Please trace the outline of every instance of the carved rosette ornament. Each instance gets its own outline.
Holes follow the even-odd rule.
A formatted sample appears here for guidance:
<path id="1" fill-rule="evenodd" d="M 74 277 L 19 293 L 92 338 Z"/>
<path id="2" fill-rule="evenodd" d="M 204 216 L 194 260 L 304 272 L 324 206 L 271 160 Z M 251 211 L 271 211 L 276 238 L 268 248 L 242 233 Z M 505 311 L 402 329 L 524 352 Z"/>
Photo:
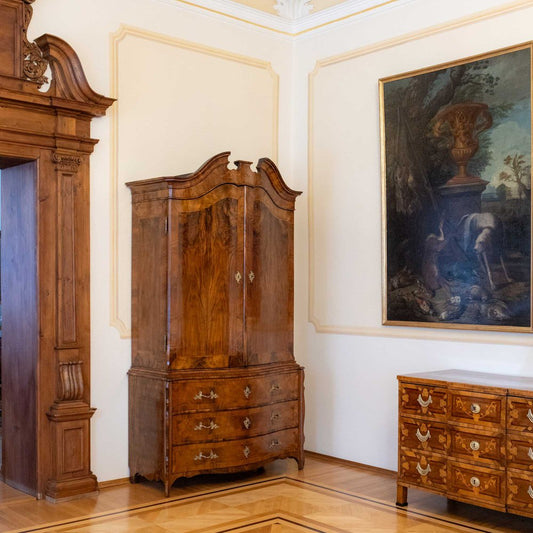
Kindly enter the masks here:
<path id="1" fill-rule="evenodd" d="M 63 172 L 77 173 L 81 164 L 81 157 L 76 155 L 68 154 L 63 154 L 55 152 L 52 157 L 54 162 L 56 165 L 56 169 Z"/>
<path id="2" fill-rule="evenodd" d="M 27 37 L 27 30 L 33 14 L 33 9 L 31 5 L 35 0 L 24 0 L 25 5 L 24 10 L 23 41 L 23 73 L 26 79 L 37 84 L 39 88 L 44 84 L 48 82 L 48 78 L 44 74 L 48 67 L 48 61 L 43 57 L 43 53 L 36 43 L 30 43 Z"/>

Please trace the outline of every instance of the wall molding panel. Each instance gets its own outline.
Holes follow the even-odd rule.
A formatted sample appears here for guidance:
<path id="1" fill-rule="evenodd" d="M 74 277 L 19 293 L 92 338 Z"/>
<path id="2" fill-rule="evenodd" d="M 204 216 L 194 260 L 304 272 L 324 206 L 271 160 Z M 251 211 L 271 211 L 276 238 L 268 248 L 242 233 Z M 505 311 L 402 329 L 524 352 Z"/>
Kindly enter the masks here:
<path id="1" fill-rule="evenodd" d="M 121 90 L 120 84 L 121 46 L 129 39 L 141 39 L 152 43 L 163 44 L 178 49 L 245 66 L 255 72 L 262 72 L 268 81 L 272 113 L 270 119 L 272 126 L 270 134 L 271 138 L 267 155 L 277 162 L 278 154 L 279 90 L 279 77 L 269 62 L 229 52 L 138 28 L 122 25 L 111 37 L 110 43 L 111 87 L 111 95 L 118 100 L 117 105 L 113 107 L 111 117 L 111 128 L 110 211 L 110 325 L 118 330 L 121 338 L 131 338 L 130 321 L 121 308 L 121 296 L 129 301 L 130 295 L 121 294 L 119 279 L 119 272 L 124 271 L 119 252 L 119 224 L 125 214 L 121 210 L 119 198 L 119 187 L 129 178 L 122 176 L 120 167 L 121 157 L 119 142 L 120 127 L 122 118 L 120 114 Z M 153 177 L 158 174 L 151 174 L 142 177 Z M 197 161 L 198 167 L 204 161 Z M 216 91 L 216 79 L 213 83 Z M 191 124 L 184 124 L 186 129 Z"/>
<path id="2" fill-rule="evenodd" d="M 523 346 L 533 346 L 533 337 L 523 334 L 450 330 L 439 330 L 432 328 L 416 328 L 385 326 L 369 326 L 355 323 L 351 324 L 341 324 L 329 323 L 321 317 L 321 310 L 317 295 L 317 286 L 325 287 L 325 280 L 317 278 L 317 262 L 322 254 L 318 253 L 316 240 L 318 227 L 316 219 L 316 171 L 315 162 L 317 157 L 315 144 L 316 140 L 315 125 L 319 103 L 317 101 L 317 77 L 324 74 L 326 69 L 333 66 L 408 43 L 473 24 L 532 7 L 532 0 L 518 0 L 497 8 L 491 9 L 414 32 L 361 47 L 316 61 L 314 68 L 308 75 L 308 224 L 308 248 L 309 252 L 308 273 L 308 321 L 313 325 L 316 332 L 325 334 L 414 339 L 470 343 L 484 343 Z"/>

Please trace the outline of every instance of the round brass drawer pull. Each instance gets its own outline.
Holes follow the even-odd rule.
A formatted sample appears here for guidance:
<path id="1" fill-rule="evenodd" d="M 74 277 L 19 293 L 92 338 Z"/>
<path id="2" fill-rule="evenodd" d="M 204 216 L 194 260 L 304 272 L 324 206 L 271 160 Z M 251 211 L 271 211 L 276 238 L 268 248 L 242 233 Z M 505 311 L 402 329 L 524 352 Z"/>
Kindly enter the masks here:
<path id="1" fill-rule="evenodd" d="M 470 482 L 473 487 L 478 487 L 480 486 L 480 482 L 479 478 L 475 477 L 471 477 Z"/>
<path id="2" fill-rule="evenodd" d="M 470 442 L 470 446 L 471 450 L 476 451 L 478 451 L 480 447 L 480 446 L 479 442 L 474 440 Z"/>
<path id="3" fill-rule="evenodd" d="M 474 414 L 476 414 L 480 413 L 481 409 L 480 405 L 476 403 L 472 403 L 470 407 L 471 412 Z"/>

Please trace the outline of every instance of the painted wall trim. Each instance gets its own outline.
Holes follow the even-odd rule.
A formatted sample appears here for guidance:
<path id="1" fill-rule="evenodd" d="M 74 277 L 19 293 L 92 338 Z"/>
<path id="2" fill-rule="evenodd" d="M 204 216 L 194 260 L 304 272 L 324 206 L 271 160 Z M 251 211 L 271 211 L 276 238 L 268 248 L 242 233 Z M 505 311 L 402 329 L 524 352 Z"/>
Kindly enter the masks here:
<path id="1" fill-rule="evenodd" d="M 189 50 L 250 66 L 250 67 L 262 69 L 269 73 L 272 80 L 273 108 L 272 125 L 272 158 L 277 164 L 279 145 L 279 76 L 274 70 L 270 62 L 229 52 L 219 49 L 126 25 L 121 25 L 117 31 L 110 36 L 110 46 L 111 84 L 110 93 L 114 99 L 120 99 L 118 82 L 119 68 L 119 45 L 128 35 Z M 111 118 L 110 169 L 110 317 L 110 325 L 118 330 L 121 338 L 131 338 L 131 331 L 123 317 L 119 317 L 119 287 L 118 283 L 119 265 L 118 230 L 119 226 L 118 187 L 118 165 L 119 159 L 118 146 L 119 124 L 119 106 L 115 104 L 112 108 Z"/>
<path id="2" fill-rule="evenodd" d="M 526 8 L 531 8 L 533 4 L 531 0 L 518 0 L 506 5 L 430 27 L 420 31 L 410 33 L 316 61 L 313 71 L 308 74 L 308 246 L 309 252 L 308 275 L 308 321 L 314 326 L 316 333 L 379 337 L 445 341 L 456 342 L 501 344 L 521 346 L 533 346 L 533 337 L 529 335 L 491 332 L 479 332 L 455 330 L 444 330 L 388 326 L 370 326 L 322 324 L 316 313 L 314 270 L 315 254 L 314 233 L 315 229 L 314 214 L 313 170 L 314 150 L 314 80 L 321 69 L 409 42 L 414 41 Z"/>

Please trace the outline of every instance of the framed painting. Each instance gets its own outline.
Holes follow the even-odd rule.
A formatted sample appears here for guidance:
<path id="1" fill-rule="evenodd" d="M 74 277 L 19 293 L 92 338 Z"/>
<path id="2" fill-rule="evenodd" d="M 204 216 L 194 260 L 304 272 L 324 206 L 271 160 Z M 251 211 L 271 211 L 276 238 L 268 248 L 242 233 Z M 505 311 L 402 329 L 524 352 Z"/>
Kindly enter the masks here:
<path id="1" fill-rule="evenodd" d="M 531 285 L 531 81 L 532 42 L 380 80 L 380 104 L 382 159 L 383 250 L 383 324 L 394 325 L 527 332 L 532 332 Z"/>

